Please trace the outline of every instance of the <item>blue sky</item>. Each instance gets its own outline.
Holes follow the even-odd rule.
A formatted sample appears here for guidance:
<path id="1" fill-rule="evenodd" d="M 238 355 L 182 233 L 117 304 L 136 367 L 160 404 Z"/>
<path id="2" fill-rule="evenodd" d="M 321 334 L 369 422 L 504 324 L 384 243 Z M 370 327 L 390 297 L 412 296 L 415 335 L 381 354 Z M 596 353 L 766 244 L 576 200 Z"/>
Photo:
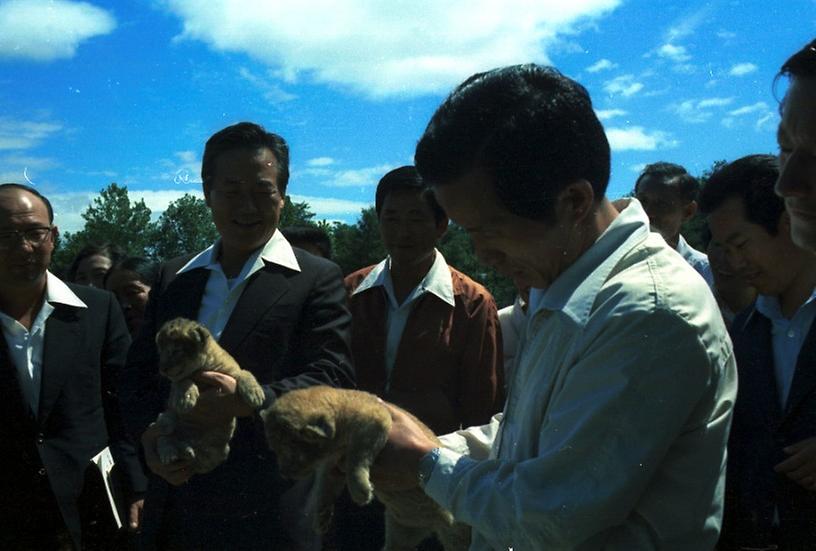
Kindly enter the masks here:
<path id="1" fill-rule="evenodd" d="M 354 221 L 361 208 L 371 205 L 377 180 L 388 169 L 411 162 L 416 142 L 435 108 L 455 84 L 476 71 L 519 62 L 550 63 L 588 87 L 614 149 L 609 197 L 627 193 L 643 164 L 659 160 L 678 162 L 697 175 L 716 160 L 776 150 L 777 103 L 772 91 L 772 80 L 782 61 L 816 35 L 816 0 L 695 1 L 597 0 L 452 0 L 325 1 L 273 2 L 269 0 L 132 0 L 79 2 L 64 0 L 0 0 L 0 181 L 32 182 L 52 199 L 62 231 L 81 228 L 81 212 L 100 189 L 112 182 L 127 185 L 133 197 L 143 198 L 156 215 L 186 191 L 200 194 L 200 155 L 207 137 L 227 124 L 252 119 L 287 138 L 292 152 L 290 194 L 295 201 L 308 201 L 319 219 Z"/>

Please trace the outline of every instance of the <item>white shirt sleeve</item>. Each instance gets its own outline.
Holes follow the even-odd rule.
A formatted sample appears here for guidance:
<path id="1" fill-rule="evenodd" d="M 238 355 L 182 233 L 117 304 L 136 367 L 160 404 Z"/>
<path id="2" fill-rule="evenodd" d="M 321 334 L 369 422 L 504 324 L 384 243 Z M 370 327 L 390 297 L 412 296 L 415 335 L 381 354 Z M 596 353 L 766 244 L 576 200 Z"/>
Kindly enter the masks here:
<path id="1" fill-rule="evenodd" d="M 651 535 L 649 518 L 640 517 L 637 509 L 647 501 L 648 511 L 658 515 L 676 515 L 683 525 L 696 514 L 702 527 L 711 511 L 712 488 L 716 488 L 736 385 L 733 358 L 726 338 L 704 345 L 697 329 L 674 313 L 660 310 L 647 314 L 643 311 L 609 320 L 583 343 L 582 351 L 567 369 L 562 386 L 555 391 L 540 426 L 522 428 L 522 436 L 530 431 L 538 441 L 537 456 L 523 461 L 488 459 L 479 461 L 451 450 L 443 450 L 425 488 L 427 494 L 469 526 L 495 549 L 555 549 L 600 548 L 606 531 L 627 522 L 636 527 L 632 539 L 639 550 L 660 547 L 660 539 Z M 456 432 L 460 442 L 479 442 L 479 431 Z M 659 503 L 666 496 L 679 498 L 671 503 Z"/>

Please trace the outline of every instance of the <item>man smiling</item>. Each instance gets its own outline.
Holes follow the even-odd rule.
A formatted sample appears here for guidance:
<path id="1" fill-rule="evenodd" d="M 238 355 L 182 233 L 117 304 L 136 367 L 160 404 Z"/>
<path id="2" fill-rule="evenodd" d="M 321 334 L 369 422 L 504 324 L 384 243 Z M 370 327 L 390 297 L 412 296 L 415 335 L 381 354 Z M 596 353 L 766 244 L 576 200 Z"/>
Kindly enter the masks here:
<path id="1" fill-rule="evenodd" d="M 717 540 L 721 512 L 726 440 L 736 386 L 734 361 L 729 340 L 714 299 L 702 278 L 656 234 L 649 232 L 648 218 L 636 199 L 619 214 L 605 197 L 610 161 L 609 145 L 585 88 L 551 68 L 523 64 L 475 75 L 457 88 L 435 113 L 416 149 L 417 167 L 450 217 L 469 231 L 481 259 L 532 290 L 521 355 L 510 383 L 503 417 L 490 424 L 443 437 L 446 449 L 436 448 L 407 417 L 395 411 L 389 443 L 378 459 L 378 482 L 396 487 L 419 479 L 427 494 L 474 530 L 472 549 L 711 549 Z"/>
<path id="2" fill-rule="evenodd" d="M 773 187 L 779 175 L 778 159 L 769 155 L 753 155 L 735 161 L 713 173 L 700 197 L 701 207 L 707 216 L 713 239 L 726 250 L 730 264 L 759 294 L 754 306 L 735 318 L 731 327 L 740 381 L 729 448 L 726 509 L 721 546 L 725 550 L 750 548 L 809 549 L 816 540 L 816 429 L 816 401 L 814 397 L 816 344 L 812 326 L 816 310 L 816 257 L 792 242 L 790 218 L 781 199 L 774 195 Z"/>
<path id="3" fill-rule="evenodd" d="M 792 237 L 796 244 L 816 252 L 816 39 L 785 61 L 779 74 L 790 77 L 790 87 L 781 105 L 782 118 L 778 130 L 781 171 L 776 187 L 776 192 L 785 198 L 786 208 L 790 216 Z"/>
<path id="4" fill-rule="evenodd" d="M 128 359 L 126 406 L 134 436 L 141 434 L 146 460 L 154 474 L 145 504 L 145 545 L 185 549 L 242 549 L 275 548 L 296 550 L 305 547 L 308 535 L 292 534 L 305 496 L 292 495 L 291 483 L 281 480 L 266 442 L 260 417 L 235 396 L 235 380 L 218 373 L 205 374 L 201 382 L 215 385 L 220 391 L 204 391 L 193 413 L 204 422 L 239 417 L 228 460 L 214 471 L 191 478 L 186 461 L 162 465 L 155 454 L 156 428 L 148 426 L 163 408 L 169 384 L 157 376 L 158 359 L 154 336 L 163 323 L 178 316 L 193 319 L 205 325 L 242 368 L 251 371 L 266 390 L 265 408 L 282 392 L 311 385 L 354 386 L 349 347 L 350 318 L 339 268 L 330 262 L 292 247 L 277 229 L 288 183 L 288 147 L 284 139 L 252 123 L 239 123 L 215 133 L 206 144 L 201 165 L 204 196 L 221 239 L 200 253 L 168 261 L 162 267 L 146 311 L 144 325 Z M 289 505 L 284 507 L 279 500 L 286 493 Z"/>

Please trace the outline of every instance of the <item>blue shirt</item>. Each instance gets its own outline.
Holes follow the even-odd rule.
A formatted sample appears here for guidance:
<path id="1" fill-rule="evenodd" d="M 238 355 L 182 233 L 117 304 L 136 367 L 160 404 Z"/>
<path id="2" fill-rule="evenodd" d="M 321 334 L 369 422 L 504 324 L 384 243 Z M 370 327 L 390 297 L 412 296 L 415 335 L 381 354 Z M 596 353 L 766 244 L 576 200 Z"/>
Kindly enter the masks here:
<path id="1" fill-rule="evenodd" d="M 805 339 L 816 316 L 816 290 L 808 299 L 801 305 L 789 320 L 782 313 L 780 304 L 777 297 L 773 296 L 760 295 L 756 302 L 756 309 L 771 321 L 772 327 L 772 341 L 774 364 L 774 370 L 780 407 L 784 411 L 795 371 L 797 360 Z"/>

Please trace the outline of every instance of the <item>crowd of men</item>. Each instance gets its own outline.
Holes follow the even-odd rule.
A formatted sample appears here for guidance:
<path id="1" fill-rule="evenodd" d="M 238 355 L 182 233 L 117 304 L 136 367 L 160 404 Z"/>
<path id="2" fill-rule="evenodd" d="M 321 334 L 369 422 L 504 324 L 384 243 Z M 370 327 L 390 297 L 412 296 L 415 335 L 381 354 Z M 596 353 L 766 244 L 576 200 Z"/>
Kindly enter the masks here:
<path id="1" fill-rule="evenodd" d="M 605 196 L 610 170 L 610 146 L 585 88 L 550 67 L 520 64 L 474 75 L 455 89 L 434 114 L 416 148 L 415 164 L 390 171 L 377 184 L 375 203 L 387 259 L 345 277 L 330 258 L 330 242 L 310 229 L 278 229 L 289 177 L 286 140 L 254 123 L 238 123 L 213 134 L 204 146 L 202 189 L 220 238 L 208 248 L 155 266 L 141 259 L 121 259 L 100 247 L 78 256 L 66 283 L 47 270 L 58 234 L 50 201 L 34 188 L 14 183 L 0 184 L 0 432 L 7 460 L 1 474 L 2 548 L 53 549 L 379 549 L 382 545 L 382 510 L 375 505 L 361 510 L 342 497 L 332 530 L 321 542 L 304 520 L 310 482 L 284 480 L 268 447 L 259 412 L 289 390 L 316 385 L 363 389 L 383 397 L 394 419 L 388 442 L 373 468 L 374 484 L 393 489 L 417 486 L 473 530 L 472 550 L 649 549 L 795 550 L 816 548 L 816 215 L 816 40 L 781 65 L 790 86 L 780 105 L 779 156 L 749 155 L 718 168 L 703 187 L 678 164 L 649 164 L 634 184 L 634 199 L 612 202 Z M 159 375 L 155 335 L 163 323 L 180 316 L 199 321 L 263 387 L 267 399 L 256 411 L 238 399 L 233 377 L 206 371 L 196 378 L 205 389 L 190 418 L 201 425 L 238 418 L 228 460 L 209 473 L 193 475 L 186 459 L 164 464 L 157 458 L 155 421 L 168 396 L 170 382 Z M 451 219 L 468 231 L 480 259 L 514 280 L 520 296 L 500 313 L 486 288 L 448 264 L 436 246 Z M 128 536 L 116 532 L 105 488 L 91 459 L 107 447 L 116 463 Z M 712 237 L 707 256 L 688 245 L 679 229 L 700 208 Z M 403 406 L 443 436 L 440 448 L 411 418 L 387 403 Z"/>

